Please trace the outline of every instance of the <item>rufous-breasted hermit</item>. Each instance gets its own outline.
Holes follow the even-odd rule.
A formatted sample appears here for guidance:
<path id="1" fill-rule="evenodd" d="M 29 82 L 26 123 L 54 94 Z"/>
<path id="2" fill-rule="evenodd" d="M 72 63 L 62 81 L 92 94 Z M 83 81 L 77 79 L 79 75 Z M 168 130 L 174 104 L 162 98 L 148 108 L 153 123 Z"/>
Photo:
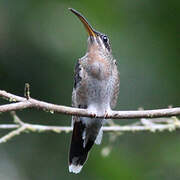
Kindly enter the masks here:
<path id="1" fill-rule="evenodd" d="M 87 109 L 90 113 L 95 114 L 101 116 L 106 116 L 111 109 L 115 107 L 117 101 L 119 90 L 119 75 L 116 62 L 112 55 L 112 52 L 109 40 L 106 35 L 95 30 L 92 27 L 84 17 L 80 13 L 70 7 L 69 10 L 77 16 L 83 24 L 88 34 L 88 38 L 87 42 L 88 46 L 86 54 L 81 58 L 77 62 L 75 68 L 74 81 L 74 85 L 72 95 L 72 106 L 78 108 L 82 108 Z M 105 121 L 103 118 L 94 118 L 73 116 L 72 119 L 73 130 L 69 154 L 69 171 L 75 173 L 79 173 L 81 170 L 87 158 L 88 153 L 94 144 L 100 144 L 102 139 L 103 132 L 102 131 L 102 127 Z"/>

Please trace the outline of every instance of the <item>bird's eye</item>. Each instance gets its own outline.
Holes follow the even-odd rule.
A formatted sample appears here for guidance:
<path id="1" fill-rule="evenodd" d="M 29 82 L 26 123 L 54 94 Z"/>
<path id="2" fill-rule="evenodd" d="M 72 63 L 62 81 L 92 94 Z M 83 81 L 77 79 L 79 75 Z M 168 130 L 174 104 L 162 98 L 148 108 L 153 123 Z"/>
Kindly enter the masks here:
<path id="1" fill-rule="evenodd" d="M 106 44 L 108 41 L 108 40 L 107 36 L 104 35 L 103 38 L 103 40 Z"/>
<path id="2" fill-rule="evenodd" d="M 107 50 L 110 51 L 111 50 L 110 47 L 109 40 L 107 36 L 103 34 L 100 36 L 100 37 L 103 42 L 104 45 Z"/>

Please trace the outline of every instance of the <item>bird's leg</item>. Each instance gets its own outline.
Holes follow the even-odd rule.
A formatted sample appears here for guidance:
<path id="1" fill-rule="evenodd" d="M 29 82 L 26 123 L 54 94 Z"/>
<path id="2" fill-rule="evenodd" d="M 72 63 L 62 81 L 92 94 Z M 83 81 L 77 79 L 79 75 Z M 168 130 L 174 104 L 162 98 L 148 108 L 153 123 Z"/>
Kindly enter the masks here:
<path id="1" fill-rule="evenodd" d="M 106 111 L 105 109 L 104 117 L 105 119 L 108 118 L 111 111 L 111 109 L 109 107 Z"/>
<path id="2" fill-rule="evenodd" d="M 96 113 L 92 113 L 92 117 L 95 118 L 97 117 L 97 114 Z"/>
<path id="3" fill-rule="evenodd" d="M 97 112 L 95 108 L 90 107 L 89 109 L 88 107 L 88 112 L 91 114 L 92 118 L 96 118 L 97 116 Z"/>

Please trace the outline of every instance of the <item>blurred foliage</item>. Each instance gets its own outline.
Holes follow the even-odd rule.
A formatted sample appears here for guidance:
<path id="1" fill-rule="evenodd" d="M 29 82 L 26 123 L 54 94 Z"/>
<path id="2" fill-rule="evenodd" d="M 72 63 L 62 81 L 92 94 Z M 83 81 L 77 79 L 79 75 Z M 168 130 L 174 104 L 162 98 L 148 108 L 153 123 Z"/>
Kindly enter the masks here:
<path id="1" fill-rule="evenodd" d="M 24 84 L 28 81 L 31 85 L 31 96 L 49 102 L 66 105 L 71 105 L 71 95 L 73 83 L 73 70 L 76 60 L 85 54 L 87 34 L 79 20 L 66 9 L 72 7 L 82 12 L 96 29 L 108 35 L 111 41 L 114 56 L 118 61 L 121 79 L 120 96 L 117 109 L 127 110 L 142 107 L 146 109 L 167 107 L 169 105 L 180 106 L 180 49 L 179 26 L 180 12 L 180 5 L 179 0 L 156 1 L 152 0 L 111 0 L 88 1 L 56 0 L 47 1 L 37 0 L 1 0 L 0 5 L 0 89 L 23 96 Z M 180 179 L 179 165 L 180 148 L 179 131 L 171 133 L 131 133 L 120 136 L 116 139 L 111 154 L 105 158 L 101 156 L 102 147 L 109 146 L 108 136 L 106 132 L 102 145 L 93 148 L 87 163 L 79 175 L 69 174 L 67 160 L 70 134 L 56 134 L 52 133 L 32 134 L 24 134 L 0 146 L 1 161 L 0 166 L 0 179 L 7 180 L 30 180 L 41 179 L 45 180 L 54 179 L 92 179 L 104 180 L 108 179 L 141 180 L 173 180 Z M 70 116 L 54 115 L 34 110 L 25 110 L 17 113 L 23 121 L 51 125 L 70 125 Z M 1 123 L 11 122 L 11 117 L 7 113 L 0 116 Z M 0 130 L 0 136 L 8 132 Z M 6 102 L 0 99 L 0 104 Z M 132 123 L 132 120 L 124 121 Z"/>

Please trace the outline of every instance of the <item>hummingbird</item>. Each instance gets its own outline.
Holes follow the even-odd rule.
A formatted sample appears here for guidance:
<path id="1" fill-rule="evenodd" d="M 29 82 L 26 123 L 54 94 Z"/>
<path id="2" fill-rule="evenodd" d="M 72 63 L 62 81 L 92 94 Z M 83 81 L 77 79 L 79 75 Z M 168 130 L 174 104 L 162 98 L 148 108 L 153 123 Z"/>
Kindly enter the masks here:
<path id="1" fill-rule="evenodd" d="M 72 95 L 72 107 L 87 109 L 87 111 L 95 115 L 106 117 L 111 110 L 115 107 L 118 97 L 120 80 L 116 61 L 113 57 L 109 39 L 105 34 L 99 32 L 92 28 L 92 27 L 85 18 L 84 16 L 74 9 L 70 8 L 68 9 L 77 16 L 80 20 L 84 26 L 88 34 L 87 46 L 87 51 L 85 55 L 76 62 L 75 68 L 74 81 L 74 85 Z M 100 144 L 102 139 L 103 134 L 102 127 L 105 122 L 105 118 L 88 117 L 84 117 L 72 116 L 72 123 L 73 129 L 70 147 L 69 156 L 69 172 L 76 173 L 76 174 L 80 172 L 88 156 L 90 150 L 94 144 Z"/>

